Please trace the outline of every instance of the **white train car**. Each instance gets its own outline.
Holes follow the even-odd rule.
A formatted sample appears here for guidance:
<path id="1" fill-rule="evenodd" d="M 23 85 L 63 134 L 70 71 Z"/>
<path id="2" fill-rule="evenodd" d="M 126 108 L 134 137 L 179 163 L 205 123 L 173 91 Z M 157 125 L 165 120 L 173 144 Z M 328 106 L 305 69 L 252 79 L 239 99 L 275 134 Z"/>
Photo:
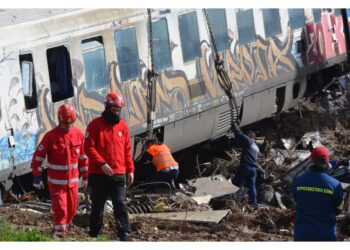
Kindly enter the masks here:
<path id="1" fill-rule="evenodd" d="M 13 177 L 31 172 L 30 161 L 37 144 L 45 132 L 57 125 L 56 109 L 63 103 L 71 102 L 77 110 L 76 126 L 84 131 L 88 122 L 103 112 L 103 96 L 109 91 L 118 91 L 125 97 L 126 105 L 122 115 L 130 127 L 134 148 L 137 148 L 137 137 L 147 134 L 148 94 L 147 70 L 151 67 L 148 39 L 147 9 L 128 9 L 6 10 L 0 13 L 0 77 L 1 83 L 0 104 L 0 182 L 5 190 L 11 187 Z M 239 110 L 241 125 L 246 125 L 293 107 L 309 88 L 325 86 L 334 76 L 344 73 L 336 69 L 346 62 L 349 43 L 346 11 L 337 9 L 208 9 L 208 15 L 217 51 L 225 63 Z M 213 58 L 213 48 L 203 11 L 199 9 L 153 9 L 152 14 L 152 31 L 155 67 L 159 75 L 157 82 L 155 127 L 165 141 L 175 152 L 198 143 L 225 135 L 231 127 L 232 113 L 227 97 L 219 85 Z M 315 70 L 322 76 L 315 82 Z"/>

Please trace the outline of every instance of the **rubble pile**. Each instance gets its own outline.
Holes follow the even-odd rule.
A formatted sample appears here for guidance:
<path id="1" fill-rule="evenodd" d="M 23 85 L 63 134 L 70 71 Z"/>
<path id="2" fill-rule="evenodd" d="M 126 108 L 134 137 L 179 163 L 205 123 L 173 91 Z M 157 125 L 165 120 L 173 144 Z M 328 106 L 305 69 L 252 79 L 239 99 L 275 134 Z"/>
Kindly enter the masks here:
<path id="1" fill-rule="evenodd" d="M 194 165 L 185 168 L 192 167 L 191 178 L 180 184 L 173 193 L 167 186 L 147 193 L 142 185 L 133 187 L 129 190 L 127 199 L 133 232 L 130 239 L 134 241 L 289 241 L 293 239 L 293 229 L 290 222 L 294 207 L 294 203 L 290 194 L 290 186 L 292 177 L 307 166 L 310 145 L 316 146 L 321 144 L 329 148 L 332 153 L 331 157 L 338 159 L 350 159 L 350 103 L 345 95 L 332 101 L 330 114 L 319 102 L 305 101 L 293 109 L 243 129 L 256 131 L 258 141 L 262 156 L 259 161 L 261 169 L 258 173 L 257 184 L 259 207 L 252 207 L 247 204 L 247 189 L 234 186 L 231 182 L 239 165 L 240 150 L 236 147 L 227 147 L 218 155 L 197 155 Z M 0 217 L 16 228 L 35 228 L 48 235 L 52 234 L 52 216 L 48 204 L 37 201 L 34 195 L 28 194 L 24 197 L 8 197 L 4 205 L 0 207 Z M 67 240 L 93 240 L 88 235 L 89 202 L 86 194 L 81 196 L 81 203 L 72 225 Z M 111 240 L 117 240 L 111 204 L 106 202 L 103 233 Z M 350 240 L 349 216 L 344 213 L 338 217 L 338 235 L 340 240 Z"/>

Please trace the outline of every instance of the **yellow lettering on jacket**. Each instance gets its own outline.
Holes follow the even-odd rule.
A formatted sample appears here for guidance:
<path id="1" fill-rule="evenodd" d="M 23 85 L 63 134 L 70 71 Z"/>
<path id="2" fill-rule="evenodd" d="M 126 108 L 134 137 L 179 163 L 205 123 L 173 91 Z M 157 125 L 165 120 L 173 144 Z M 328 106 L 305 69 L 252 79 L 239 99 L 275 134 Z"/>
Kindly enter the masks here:
<path id="1" fill-rule="evenodd" d="M 307 186 L 299 186 L 295 189 L 297 189 L 297 191 L 301 191 L 314 192 L 324 193 L 326 194 L 333 195 L 333 191 L 329 189 L 324 188 L 320 188 Z"/>

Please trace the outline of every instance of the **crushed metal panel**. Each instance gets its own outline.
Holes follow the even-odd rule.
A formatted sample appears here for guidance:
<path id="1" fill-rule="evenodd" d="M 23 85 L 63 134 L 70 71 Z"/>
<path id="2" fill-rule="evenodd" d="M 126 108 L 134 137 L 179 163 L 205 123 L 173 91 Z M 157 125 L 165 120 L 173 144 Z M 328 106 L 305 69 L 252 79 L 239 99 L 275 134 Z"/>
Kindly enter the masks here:
<path id="1" fill-rule="evenodd" d="M 214 198 L 220 197 L 228 194 L 232 194 L 238 191 L 239 188 L 233 184 L 221 175 L 214 175 L 216 176 L 208 177 L 204 177 L 193 180 L 191 180 L 188 184 L 191 186 L 196 188 L 196 190 L 193 196 L 193 197 L 197 197 L 201 196 L 210 195 Z"/>
<path id="2" fill-rule="evenodd" d="M 309 168 L 311 164 L 311 162 L 310 158 L 307 158 L 298 165 L 291 169 L 281 177 L 281 179 L 290 183 L 292 183 L 293 179 L 298 175 L 305 173 Z"/>
<path id="3" fill-rule="evenodd" d="M 303 147 L 304 147 L 305 149 L 311 140 L 312 144 L 314 147 L 323 146 L 322 143 L 323 142 L 326 140 L 326 137 L 321 135 L 319 131 L 313 131 L 304 134 L 301 139 Z"/>
<path id="4" fill-rule="evenodd" d="M 207 195 L 203 196 L 191 197 L 198 205 L 204 204 L 208 204 L 210 201 L 212 197 L 211 195 Z"/>
<path id="5" fill-rule="evenodd" d="M 136 218 L 143 218 L 147 217 L 150 218 L 154 218 L 168 220 L 183 221 L 196 222 L 200 222 L 205 223 L 203 222 L 212 223 L 219 223 L 230 211 L 228 208 L 227 210 L 223 210 L 203 211 L 197 211 L 179 212 L 161 213 L 139 214 L 130 214 L 129 216 L 131 219 Z"/>

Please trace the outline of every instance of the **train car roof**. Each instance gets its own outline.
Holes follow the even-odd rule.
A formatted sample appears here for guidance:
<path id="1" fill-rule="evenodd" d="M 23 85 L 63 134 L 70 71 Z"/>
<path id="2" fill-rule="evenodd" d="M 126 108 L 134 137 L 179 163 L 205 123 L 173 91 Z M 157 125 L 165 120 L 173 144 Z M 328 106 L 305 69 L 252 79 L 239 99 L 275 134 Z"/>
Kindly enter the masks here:
<path id="1" fill-rule="evenodd" d="M 64 8 L 58 9 L 30 9 L 24 8 L 22 9 L 0 9 L 0 27 L 17 24 L 25 22 L 32 21 L 44 18 L 46 18 L 78 10 L 76 9 L 62 9 Z"/>
<path id="2" fill-rule="evenodd" d="M 89 29 L 103 25 L 112 26 L 110 25 L 115 25 L 115 21 L 122 21 L 122 23 L 132 22 L 140 18 L 145 18 L 147 13 L 147 9 L 0 9 L 0 46 L 4 45 L 7 47 L 15 46 L 19 44 L 29 43 L 43 39 L 73 32 L 80 32 L 85 29 Z"/>

